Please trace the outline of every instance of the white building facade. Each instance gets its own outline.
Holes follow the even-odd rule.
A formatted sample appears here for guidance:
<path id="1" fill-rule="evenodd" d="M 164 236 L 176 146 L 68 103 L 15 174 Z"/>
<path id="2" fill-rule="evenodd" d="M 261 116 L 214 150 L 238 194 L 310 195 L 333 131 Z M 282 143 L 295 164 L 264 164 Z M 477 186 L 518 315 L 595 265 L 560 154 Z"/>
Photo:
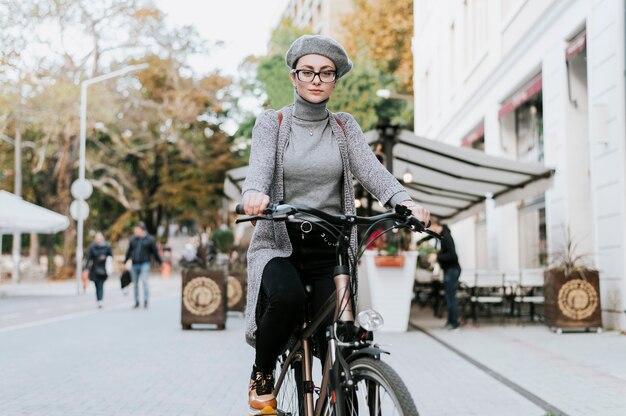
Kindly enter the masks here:
<path id="1" fill-rule="evenodd" d="M 353 12 L 354 8 L 353 0 L 291 0 L 283 13 L 283 18 L 287 19 L 293 23 L 296 27 L 303 28 L 310 28 L 313 33 L 329 36 L 340 40 L 343 35 L 343 26 L 341 22 L 345 15 Z"/>
<path id="2" fill-rule="evenodd" d="M 417 135 L 461 146 L 473 147 L 498 156 L 544 164 L 556 170 L 553 186 L 546 192 L 500 206 L 488 200 L 484 213 L 454 223 L 452 227 L 462 266 L 467 269 L 490 269 L 513 270 L 542 267 L 549 263 L 551 255 L 562 247 L 568 233 L 576 244 L 578 254 L 587 256 L 587 262 L 600 271 L 603 320 L 605 327 L 626 330 L 626 165 L 625 1 L 619 0 L 414 0 L 415 24 L 414 39 L 415 131 Z"/>

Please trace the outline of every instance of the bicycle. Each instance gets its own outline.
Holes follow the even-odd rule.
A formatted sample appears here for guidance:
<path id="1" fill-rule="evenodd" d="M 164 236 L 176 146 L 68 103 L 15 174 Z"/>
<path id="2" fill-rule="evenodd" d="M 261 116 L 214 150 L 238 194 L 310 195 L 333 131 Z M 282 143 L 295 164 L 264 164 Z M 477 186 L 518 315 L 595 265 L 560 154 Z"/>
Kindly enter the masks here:
<path id="1" fill-rule="evenodd" d="M 315 316 L 306 311 L 304 321 L 278 359 L 276 370 L 278 374 L 273 394 L 277 398 L 278 408 L 272 414 L 284 416 L 377 415 L 418 415 L 418 411 L 405 384 L 394 370 L 380 359 L 382 354 L 390 354 L 374 343 L 373 332 L 383 326 L 383 317 L 372 309 L 358 313 L 356 326 L 353 313 L 356 282 L 354 276 L 358 260 L 365 250 L 367 238 L 378 224 L 387 221 L 393 221 L 393 225 L 380 234 L 377 238 L 395 228 L 427 233 L 437 238 L 441 237 L 424 227 L 423 223 L 412 217 L 409 209 L 401 205 L 396 206 L 395 211 L 369 217 L 343 214 L 331 215 L 319 210 L 301 205 L 271 204 L 262 215 L 239 217 L 236 222 L 265 220 L 272 221 L 291 221 L 306 216 L 307 221 L 314 217 L 317 225 L 335 240 L 337 264 L 334 278 L 336 291 Z M 325 329 L 328 347 L 320 385 L 315 387 L 312 375 L 312 364 L 315 334 L 330 313 L 333 313 L 333 323 Z M 358 226 L 369 226 L 356 253 L 351 253 L 351 236 Z M 236 207 L 236 214 L 243 214 L 242 204 Z"/>

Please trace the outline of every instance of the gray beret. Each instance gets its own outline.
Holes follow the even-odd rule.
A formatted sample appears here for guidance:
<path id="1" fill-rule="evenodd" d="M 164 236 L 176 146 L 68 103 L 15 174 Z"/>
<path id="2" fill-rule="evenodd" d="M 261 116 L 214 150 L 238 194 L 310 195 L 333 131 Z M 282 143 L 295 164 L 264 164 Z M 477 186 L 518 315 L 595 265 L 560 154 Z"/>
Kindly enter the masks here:
<path id="1" fill-rule="evenodd" d="M 335 64 L 337 72 L 337 78 L 340 78 L 352 69 L 352 63 L 343 47 L 333 39 L 329 37 L 321 35 L 304 35 L 295 40 L 286 53 L 285 58 L 287 66 L 291 69 L 295 68 L 298 59 L 305 55 L 314 54 L 324 56 L 331 60 Z"/>

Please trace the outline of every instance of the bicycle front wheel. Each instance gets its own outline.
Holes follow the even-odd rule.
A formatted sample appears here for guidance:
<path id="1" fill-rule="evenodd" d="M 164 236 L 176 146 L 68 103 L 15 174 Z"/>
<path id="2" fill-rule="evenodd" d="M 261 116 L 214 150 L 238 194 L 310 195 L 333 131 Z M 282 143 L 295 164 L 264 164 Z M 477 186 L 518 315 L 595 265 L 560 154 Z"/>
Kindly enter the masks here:
<path id="1" fill-rule="evenodd" d="M 354 386 L 352 393 L 348 394 L 343 405 L 338 403 L 332 404 L 327 400 L 324 406 L 322 414 L 332 416 L 337 414 L 337 406 L 343 406 L 345 415 L 385 415 L 418 416 L 418 412 L 409 392 L 404 383 L 395 371 L 388 365 L 382 361 L 367 357 L 358 359 L 349 364 Z"/>

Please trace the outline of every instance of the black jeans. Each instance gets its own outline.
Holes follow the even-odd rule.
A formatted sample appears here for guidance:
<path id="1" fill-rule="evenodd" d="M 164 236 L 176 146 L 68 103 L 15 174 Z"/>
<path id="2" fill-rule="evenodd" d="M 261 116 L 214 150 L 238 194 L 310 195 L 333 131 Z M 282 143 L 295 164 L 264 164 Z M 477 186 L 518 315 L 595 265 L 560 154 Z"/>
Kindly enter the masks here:
<path id="1" fill-rule="evenodd" d="M 458 309 L 456 297 L 458 282 L 461 271 L 461 267 L 452 267 L 444 270 L 444 291 L 448 314 L 447 324 L 457 328 L 459 326 L 458 317 Z"/>
<path id="2" fill-rule="evenodd" d="M 95 278 L 93 281 L 95 285 L 96 291 L 96 295 L 97 301 L 102 301 L 103 299 L 103 289 L 104 283 L 106 279 Z"/>
<path id="3" fill-rule="evenodd" d="M 305 285 L 313 287 L 309 297 L 312 315 L 316 314 L 335 290 L 333 271 L 336 264 L 334 241 L 322 235 L 323 231 L 315 226 L 311 232 L 303 234 L 299 224 L 287 223 L 289 236 L 294 251 L 289 258 L 275 258 L 270 261 L 263 271 L 260 296 L 264 296 L 264 301 L 257 304 L 256 356 L 255 361 L 257 371 L 268 373 L 273 371 L 277 357 L 282 351 L 296 326 L 303 322 L 306 299 Z M 322 329 L 316 334 L 319 356 L 324 359 L 328 346 Z M 325 328 L 333 318 L 329 315 L 327 322 L 320 328 Z"/>

